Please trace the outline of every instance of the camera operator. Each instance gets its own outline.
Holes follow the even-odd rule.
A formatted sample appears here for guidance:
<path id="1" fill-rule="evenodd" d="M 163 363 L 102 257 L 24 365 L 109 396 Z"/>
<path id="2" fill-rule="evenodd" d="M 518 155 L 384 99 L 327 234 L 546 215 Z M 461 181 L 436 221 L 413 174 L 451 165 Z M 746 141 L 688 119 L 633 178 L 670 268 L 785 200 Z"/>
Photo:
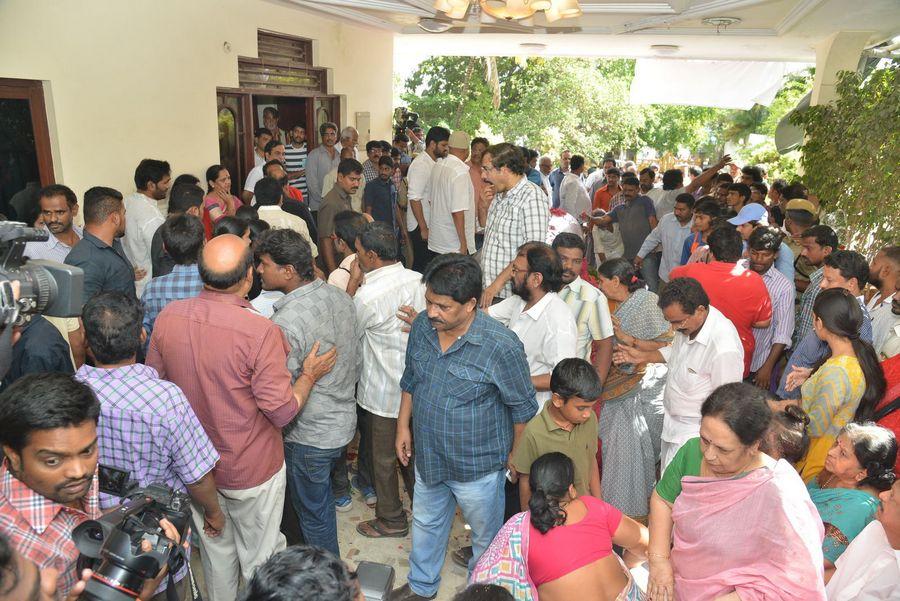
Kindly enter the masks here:
<path id="1" fill-rule="evenodd" d="M 0 443 L 6 458 L 0 466 L 0 531 L 24 559 L 32 562 L 41 570 L 52 568 L 59 574 L 57 596 L 61 599 L 72 593 L 79 579 L 75 568 L 79 555 L 72 538 L 72 530 L 84 521 L 101 517 L 96 471 L 98 459 L 97 424 L 101 406 L 89 387 L 63 374 L 48 373 L 24 376 L 0 394 Z M 178 540 L 177 530 L 164 519 L 162 525 L 168 538 Z M 151 595 L 165 571 L 147 583 L 144 592 Z"/>
<path id="2" fill-rule="evenodd" d="M 204 528 L 208 536 L 216 537 L 224 527 L 225 519 L 218 501 L 212 471 L 219 459 L 219 455 L 180 388 L 170 382 L 161 379 L 154 368 L 136 363 L 136 357 L 143 345 L 142 312 L 138 303 L 120 292 L 103 292 L 86 302 L 82 316 L 90 355 L 97 367 L 83 365 L 74 377 L 92 388 L 100 401 L 102 418 L 98 430 L 100 461 L 103 466 L 129 471 L 130 479 L 142 487 L 161 481 L 179 492 L 187 491 L 204 514 Z M 175 576 L 179 599 L 184 598 L 186 568 L 182 568 Z M 120 500 L 104 493 L 101 497 L 101 506 L 104 510 L 117 504 Z M 165 582 L 157 594 L 165 590 Z"/>

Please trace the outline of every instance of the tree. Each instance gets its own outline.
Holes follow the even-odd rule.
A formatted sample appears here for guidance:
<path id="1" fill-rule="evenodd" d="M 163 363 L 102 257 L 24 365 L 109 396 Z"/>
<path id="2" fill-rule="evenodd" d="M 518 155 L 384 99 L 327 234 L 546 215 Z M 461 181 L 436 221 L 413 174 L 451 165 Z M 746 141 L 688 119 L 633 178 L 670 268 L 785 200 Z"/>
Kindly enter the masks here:
<path id="1" fill-rule="evenodd" d="M 834 218 L 836 225 L 843 229 L 842 239 L 847 245 L 871 254 L 879 245 L 896 242 L 900 221 L 900 183 L 896 171 L 900 158 L 900 62 L 893 61 L 884 68 L 876 70 L 864 77 L 855 72 L 841 72 L 837 88 L 838 98 L 830 104 L 813 106 L 807 110 L 793 115 L 792 122 L 805 128 L 806 137 L 801 149 L 806 183 L 819 198 L 822 205 Z"/>

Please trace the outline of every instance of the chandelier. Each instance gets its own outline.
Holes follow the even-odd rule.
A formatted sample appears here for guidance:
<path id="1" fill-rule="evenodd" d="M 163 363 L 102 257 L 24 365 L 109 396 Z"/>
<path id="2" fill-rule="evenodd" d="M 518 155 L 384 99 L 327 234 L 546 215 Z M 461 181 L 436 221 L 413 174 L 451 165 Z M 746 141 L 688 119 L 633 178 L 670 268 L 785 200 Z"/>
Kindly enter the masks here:
<path id="1" fill-rule="evenodd" d="M 462 19 L 468 10 L 470 2 L 478 2 L 484 13 L 493 18 L 510 21 L 530 18 L 540 11 L 544 11 L 544 16 L 549 23 L 565 18 L 579 17 L 582 13 L 578 0 L 435 0 L 434 6 L 436 10 L 444 12 L 452 19 Z"/>

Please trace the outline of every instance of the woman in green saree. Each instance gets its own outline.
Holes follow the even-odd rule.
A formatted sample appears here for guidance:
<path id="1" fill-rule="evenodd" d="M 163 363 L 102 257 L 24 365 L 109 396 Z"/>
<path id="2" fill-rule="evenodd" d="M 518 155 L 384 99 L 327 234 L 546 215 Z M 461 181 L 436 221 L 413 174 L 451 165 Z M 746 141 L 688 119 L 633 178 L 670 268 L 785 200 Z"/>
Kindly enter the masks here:
<path id="1" fill-rule="evenodd" d="M 871 422 L 861 424 L 850 423 L 843 428 L 825 458 L 825 468 L 807 484 L 807 488 L 825 526 L 825 538 L 823 542 L 823 552 L 825 560 L 825 576 L 827 582 L 835 568 L 835 562 L 849 544 L 875 517 L 879 504 L 878 494 L 891 488 L 894 481 L 893 468 L 897 453 L 897 442 L 892 432 Z"/>

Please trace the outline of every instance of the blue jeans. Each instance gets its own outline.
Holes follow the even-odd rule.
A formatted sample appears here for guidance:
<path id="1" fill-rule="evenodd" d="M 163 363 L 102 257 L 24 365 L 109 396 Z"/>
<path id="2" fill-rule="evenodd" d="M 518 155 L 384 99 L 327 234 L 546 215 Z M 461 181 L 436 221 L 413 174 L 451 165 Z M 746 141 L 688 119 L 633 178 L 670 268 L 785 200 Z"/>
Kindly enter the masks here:
<path id="1" fill-rule="evenodd" d="M 412 548 L 409 559 L 410 567 L 408 582 L 413 592 L 421 596 L 429 597 L 437 593 L 440 582 L 440 573 L 444 562 L 457 503 L 470 527 L 474 555 L 469 564 L 469 573 L 503 525 L 504 505 L 504 472 L 496 472 L 471 482 L 458 482 L 446 481 L 427 485 L 421 478 L 417 468 L 415 475 L 412 533 Z"/>
<path id="2" fill-rule="evenodd" d="M 284 442 L 287 471 L 287 479 L 294 508 L 297 514 L 304 539 L 307 544 L 321 547 L 340 557 L 337 535 L 336 515 L 330 475 L 336 463 L 342 460 L 343 448 L 331 449 L 321 449 L 297 443 Z"/>
<path id="3" fill-rule="evenodd" d="M 642 279 L 646 282 L 649 290 L 654 293 L 658 292 L 660 281 L 659 272 L 661 261 L 661 252 L 650 252 L 645 258 L 642 265 L 641 272 Z"/>

